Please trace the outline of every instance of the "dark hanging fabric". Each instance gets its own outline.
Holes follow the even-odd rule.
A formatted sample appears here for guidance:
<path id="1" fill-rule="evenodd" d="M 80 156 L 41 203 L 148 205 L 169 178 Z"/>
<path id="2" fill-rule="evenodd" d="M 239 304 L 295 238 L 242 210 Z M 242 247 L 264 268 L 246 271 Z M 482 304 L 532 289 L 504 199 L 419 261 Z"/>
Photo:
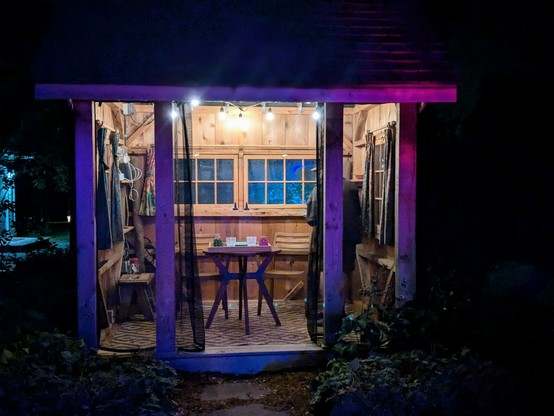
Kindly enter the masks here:
<path id="1" fill-rule="evenodd" d="M 179 103 L 178 107 L 181 123 L 181 134 L 175 134 L 174 145 L 174 167 L 175 177 L 179 179 L 175 183 L 175 200 L 184 202 L 177 205 L 177 226 L 179 255 L 177 265 L 179 276 L 179 284 L 178 307 L 180 315 L 177 342 L 179 349 L 185 351 L 203 351 L 205 347 L 205 336 L 202 297 L 195 243 L 192 189 L 191 179 L 193 176 L 191 171 L 192 119 L 190 103 Z"/>
<path id="2" fill-rule="evenodd" d="M 97 143 L 97 158 L 98 162 L 97 177 L 96 202 L 96 229 L 97 249 L 104 250 L 112 248 L 112 240 L 108 199 L 108 184 L 106 171 L 108 166 L 105 160 L 105 142 L 108 132 L 108 128 L 102 127 L 97 130 L 96 145 Z"/>
<path id="3" fill-rule="evenodd" d="M 149 216 L 155 216 L 156 211 L 155 194 L 155 155 L 154 148 L 150 147 L 147 151 L 145 172 L 142 196 L 139 212 L 140 215 Z"/>
<path id="4" fill-rule="evenodd" d="M 384 157 L 384 174 L 383 205 L 380 222 L 381 226 L 380 231 L 379 240 L 381 244 L 390 245 L 394 245 L 395 229 L 395 221 L 394 217 L 395 207 L 395 143 L 396 131 L 395 124 L 391 123 L 385 131 Z"/>
<path id="5" fill-rule="evenodd" d="M 308 262 L 307 283 L 307 327 L 311 340 L 315 342 L 323 338 L 323 329 L 322 325 L 323 319 L 323 308 L 320 299 L 320 277 L 323 269 L 322 265 L 323 249 L 323 204 L 318 202 L 323 200 L 323 157 L 324 153 L 323 146 L 325 134 L 325 114 L 317 121 L 316 140 L 316 165 L 317 169 L 316 184 L 311 194 L 315 197 L 315 226 L 312 227 L 312 232 Z"/>
<path id="6" fill-rule="evenodd" d="M 374 167 L 375 141 L 372 133 L 368 132 L 366 136 L 366 158 L 364 168 L 364 172 L 361 196 L 362 218 L 362 225 L 365 236 L 371 237 L 375 237 L 374 222 L 374 201 L 373 190 L 374 176 L 373 178 Z"/>
<path id="7" fill-rule="evenodd" d="M 119 133 L 112 133 L 110 137 L 113 160 L 111 170 L 111 205 L 110 209 L 111 217 L 111 224 L 112 242 L 118 242 L 123 241 L 123 220 L 122 215 L 121 192 L 121 188 L 119 174 L 119 167 L 117 153 L 119 143 L 120 135 Z"/>

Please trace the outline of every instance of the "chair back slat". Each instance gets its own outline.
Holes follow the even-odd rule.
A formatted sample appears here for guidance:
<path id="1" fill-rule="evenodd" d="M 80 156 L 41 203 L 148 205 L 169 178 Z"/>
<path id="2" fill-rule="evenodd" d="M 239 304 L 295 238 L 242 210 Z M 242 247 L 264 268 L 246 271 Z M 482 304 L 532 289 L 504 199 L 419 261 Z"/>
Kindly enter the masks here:
<path id="1" fill-rule="evenodd" d="M 280 232 L 276 232 L 274 236 L 273 246 L 280 249 L 285 252 L 297 252 L 300 254 L 308 254 L 310 246 L 311 233 L 298 233 Z"/>
<path id="2" fill-rule="evenodd" d="M 203 255 L 203 250 L 207 250 L 210 244 L 211 243 L 212 243 L 216 236 L 216 233 L 197 233 L 196 235 L 195 233 L 196 250 L 199 255 Z"/>

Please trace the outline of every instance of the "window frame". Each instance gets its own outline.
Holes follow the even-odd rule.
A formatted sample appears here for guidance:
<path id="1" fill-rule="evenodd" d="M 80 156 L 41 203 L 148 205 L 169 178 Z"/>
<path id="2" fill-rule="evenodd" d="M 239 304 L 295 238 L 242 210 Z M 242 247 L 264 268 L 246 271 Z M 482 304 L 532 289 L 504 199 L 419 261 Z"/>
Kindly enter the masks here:
<path id="1" fill-rule="evenodd" d="M 198 204 L 196 198 L 193 207 L 194 216 L 278 216 L 282 217 L 291 216 L 304 216 L 306 208 L 305 199 L 303 204 L 258 204 L 248 205 L 248 209 L 245 209 L 248 196 L 248 179 L 247 172 L 249 159 L 277 159 L 285 157 L 292 159 L 302 159 L 304 164 L 305 159 L 316 159 L 315 149 L 271 149 L 261 146 L 253 146 L 249 147 L 238 145 L 218 145 L 213 146 L 193 147 L 191 153 L 196 161 L 200 159 L 234 159 L 234 197 L 236 204 Z M 184 159 L 184 154 L 180 151 L 178 157 Z M 302 183 L 311 182 L 303 178 Z M 176 212 L 179 203 L 175 202 Z M 195 194 L 197 197 L 197 187 L 195 187 Z M 196 177 L 193 183 L 197 183 Z"/>
<path id="2" fill-rule="evenodd" d="M 380 234 L 382 214 L 384 199 L 385 177 L 385 170 L 383 158 L 385 147 L 385 135 L 383 131 L 373 136 L 374 143 L 373 166 L 372 179 L 373 177 L 373 212 L 374 214 L 373 219 L 375 232 L 376 236 Z M 381 163 L 377 164 L 378 158 L 381 158 Z M 376 180 L 378 174 L 380 176 L 380 180 Z M 377 186 L 379 186 L 378 190 L 377 192 Z"/>
<path id="3" fill-rule="evenodd" d="M 213 153 L 194 153 L 193 160 L 195 164 L 195 174 L 192 182 L 194 186 L 193 190 L 194 194 L 194 203 L 192 204 L 194 209 L 200 209 L 203 207 L 208 207 L 216 209 L 224 209 L 233 208 L 238 199 L 237 178 L 239 173 L 238 164 L 238 155 L 224 155 Z M 214 183 L 214 203 L 210 204 L 202 204 L 198 203 L 198 185 L 202 183 Z M 217 183 L 228 183 L 233 182 L 233 202 L 222 204 L 217 203 Z M 233 160 L 233 180 L 217 180 L 217 160 Z M 198 179 L 198 160 L 214 160 L 214 176 L 213 180 L 202 180 Z M 179 159 L 184 160 L 184 156 L 180 154 Z M 176 178 L 174 182 L 183 182 Z M 176 206 L 179 202 L 175 202 Z"/>
<path id="4" fill-rule="evenodd" d="M 244 190 L 243 194 L 245 202 L 248 202 L 250 208 L 267 208 L 284 209 L 305 207 L 310 192 L 306 192 L 305 187 L 307 183 L 313 185 L 310 189 L 315 185 L 316 181 L 315 174 L 313 180 L 305 179 L 305 160 L 314 160 L 315 167 L 315 156 L 293 155 L 284 154 L 287 156 L 279 155 L 245 155 L 244 160 L 243 176 Z M 287 188 L 287 183 L 300 183 L 302 186 L 302 203 L 298 204 L 286 204 Z M 264 179 L 260 180 L 250 181 L 248 177 L 248 169 L 250 160 L 265 160 L 264 167 Z M 251 203 L 249 196 L 249 183 L 265 183 L 265 203 Z M 283 187 L 283 203 L 280 204 L 268 203 L 267 198 L 268 193 L 267 189 L 267 185 L 273 183 L 277 184 L 282 183 Z M 283 160 L 283 180 L 270 180 L 268 177 L 268 160 Z M 299 180 L 287 180 L 287 160 L 302 160 L 302 178 Z"/>

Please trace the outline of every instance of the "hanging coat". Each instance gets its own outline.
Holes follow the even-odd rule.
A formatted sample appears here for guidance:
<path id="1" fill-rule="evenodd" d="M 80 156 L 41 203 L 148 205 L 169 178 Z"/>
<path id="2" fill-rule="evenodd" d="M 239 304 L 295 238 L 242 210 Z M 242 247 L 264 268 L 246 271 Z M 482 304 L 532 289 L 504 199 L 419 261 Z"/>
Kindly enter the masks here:
<path id="1" fill-rule="evenodd" d="M 108 132 L 108 128 L 99 128 L 97 134 L 97 158 L 98 162 L 97 177 L 96 202 L 96 227 L 97 249 L 104 250 L 112 248 L 112 240 L 108 199 L 108 187 L 106 171 L 108 166 L 105 162 L 105 142 Z"/>
<path id="2" fill-rule="evenodd" d="M 112 242 L 118 242 L 123 241 L 123 226 L 121 198 L 121 187 L 120 183 L 118 158 L 117 153 L 120 134 L 118 133 L 112 133 L 111 138 L 111 142 L 113 159 L 111 171 L 112 171 L 111 192 L 111 222 Z"/>
<path id="3" fill-rule="evenodd" d="M 151 216 L 155 216 L 156 211 L 155 196 L 155 168 L 154 161 L 155 157 L 153 148 L 149 148 L 147 153 L 147 157 L 143 189 L 140 207 L 139 212 L 140 215 Z"/>

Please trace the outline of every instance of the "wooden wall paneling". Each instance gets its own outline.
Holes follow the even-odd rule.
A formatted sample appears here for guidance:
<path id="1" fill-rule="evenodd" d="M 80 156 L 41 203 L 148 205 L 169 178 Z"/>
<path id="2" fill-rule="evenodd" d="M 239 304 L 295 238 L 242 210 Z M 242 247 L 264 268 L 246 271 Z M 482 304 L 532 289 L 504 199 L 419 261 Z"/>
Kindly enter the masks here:
<path id="1" fill-rule="evenodd" d="M 262 145 L 268 146 L 272 146 L 279 145 L 279 137 L 278 130 L 276 125 L 275 120 L 269 121 L 264 117 L 262 120 L 262 132 L 261 130 L 262 135 L 261 140 L 262 138 Z"/>
<path id="2" fill-rule="evenodd" d="M 216 117 L 214 112 L 197 108 L 192 111 L 192 122 L 193 142 L 194 146 L 211 145 L 216 144 Z"/>
<path id="3" fill-rule="evenodd" d="M 262 124 L 262 144 L 268 146 L 284 146 L 286 142 L 285 127 L 286 116 L 282 114 L 274 114 L 274 120 L 268 122 L 264 116 Z"/>
<path id="4" fill-rule="evenodd" d="M 307 146 L 309 142 L 309 122 L 310 116 L 306 115 L 297 115 L 287 115 L 285 123 L 285 144 L 288 146 Z"/>
<path id="5" fill-rule="evenodd" d="M 262 115 L 260 111 L 256 109 L 249 109 L 243 113 L 243 118 L 248 124 L 248 128 L 244 132 L 238 125 L 237 128 L 238 132 L 241 139 L 239 144 L 250 145 L 262 145 Z"/>
<path id="6" fill-rule="evenodd" d="M 308 146 L 314 148 L 315 150 L 316 145 L 317 135 L 316 131 L 317 131 L 317 122 L 310 117 L 310 121 L 308 125 Z"/>
<path id="7" fill-rule="evenodd" d="M 215 140 L 216 144 L 221 145 L 226 145 L 239 144 L 239 137 L 234 125 L 234 118 L 236 118 L 236 115 L 231 115 L 230 112 L 225 120 L 220 120 L 216 116 L 216 133 Z"/>
<path id="8" fill-rule="evenodd" d="M 394 121 L 398 121 L 398 114 L 397 105 L 393 103 L 389 103 L 387 104 L 383 104 L 378 106 L 380 114 L 380 127 L 383 127 L 387 125 L 387 123 Z"/>

